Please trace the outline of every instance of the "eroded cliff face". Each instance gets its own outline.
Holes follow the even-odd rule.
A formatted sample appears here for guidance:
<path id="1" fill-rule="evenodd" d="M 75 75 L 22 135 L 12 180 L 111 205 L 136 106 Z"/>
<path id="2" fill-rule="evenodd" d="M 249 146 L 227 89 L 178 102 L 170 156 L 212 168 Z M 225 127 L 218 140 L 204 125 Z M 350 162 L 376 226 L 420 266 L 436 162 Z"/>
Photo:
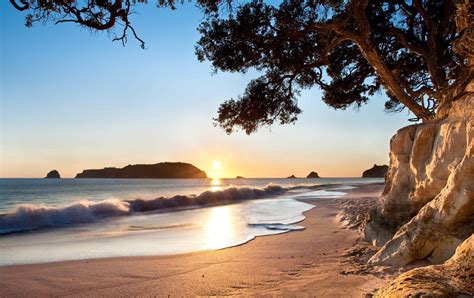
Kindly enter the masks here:
<path id="1" fill-rule="evenodd" d="M 380 206 L 369 214 L 364 230 L 366 240 L 382 248 L 369 260 L 373 264 L 404 265 L 420 259 L 428 258 L 432 263 L 441 263 L 452 256 L 457 246 L 474 232 L 474 97 L 471 92 L 463 98 L 453 102 L 444 110 L 439 112 L 437 118 L 428 122 L 403 128 L 391 139 L 390 169 L 387 175 L 386 184 L 381 200 Z"/>

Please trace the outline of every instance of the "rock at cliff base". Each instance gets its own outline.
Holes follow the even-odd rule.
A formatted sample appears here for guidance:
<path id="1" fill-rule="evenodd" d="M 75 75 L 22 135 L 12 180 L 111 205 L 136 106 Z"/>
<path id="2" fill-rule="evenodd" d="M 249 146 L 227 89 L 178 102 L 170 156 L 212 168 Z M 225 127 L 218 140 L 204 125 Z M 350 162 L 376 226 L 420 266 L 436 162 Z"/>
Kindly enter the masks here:
<path id="1" fill-rule="evenodd" d="M 454 256 L 442 265 L 435 265 L 414 269 L 403 274 L 391 281 L 381 289 L 377 293 L 375 297 L 473 297 L 474 293 L 474 235 L 463 242 L 456 250 Z"/>
<path id="2" fill-rule="evenodd" d="M 363 172 L 362 177 L 365 178 L 384 178 L 388 170 L 388 166 L 386 165 L 381 165 L 381 166 L 374 164 L 374 166 L 370 169 L 367 170 Z"/>
<path id="3" fill-rule="evenodd" d="M 56 179 L 61 178 L 59 172 L 57 170 L 53 170 L 49 172 L 45 178 L 54 178 Z"/>
<path id="4" fill-rule="evenodd" d="M 312 172 L 308 174 L 306 178 L 320 178 L 317 172 L 313 171 Z"/>

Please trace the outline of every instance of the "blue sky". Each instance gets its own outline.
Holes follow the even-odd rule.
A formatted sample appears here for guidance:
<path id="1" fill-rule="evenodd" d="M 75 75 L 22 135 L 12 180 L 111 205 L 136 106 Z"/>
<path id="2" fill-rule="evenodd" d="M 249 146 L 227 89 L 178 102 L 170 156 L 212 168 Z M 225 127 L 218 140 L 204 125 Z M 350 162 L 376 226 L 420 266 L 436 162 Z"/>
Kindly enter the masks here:
<path id="1" fill-rule="evenodd" d="M 220 103 L 242 93 L 247 83 L 255 74 L 212 73 L 209 63 L 199 63 L 194 54 L 194 46 L 199 37 L 196 29 L 202 17 L 200 11 L 191 4 L 180 5 L 176 11 L 158 8 L 151 4 L 138 6 L 138 14 L 132 18 L 136 29 L 147 44 L 147 49 L 143 51 L 132 37 L 124 48 L 104 32 L 94 33 L 72 24 L 37 24 L 32 28 L 24 27 L 24 15 L 6 4 L 0 12 L 1 43 L 0 47 L 1 65 L 0 72 L 1 154 L 0 177 L 43 177 L 49 170 L 56 169 L 65 177 L 72 177 L 83 169 L 165 161 L 183 161 L 192 163 L 204 170 L 210 171 L 213 160 L 220 160 L 224 168 L 223 176 L 278 177 L 292 174 L 302 176 L 314 170 L 326 177 L 341 177 L 360 176 L 361 172 L 375 163 L 388 163 L 389 139 L 398 129 L 408 124 L 406 111 L 395 115 L 383 112 L 384 95 L 377 95 L 358 111 L 350 108 L 345 111 L 336 111 L 320 101 L 321 93 L 317 88 L 304 92 L 298 102 L 304 111 L 296 125 L 266 127 L 249 137 L 241 132 L 228 136 L 220 129 L 213 126 L 212 120 Z"/>

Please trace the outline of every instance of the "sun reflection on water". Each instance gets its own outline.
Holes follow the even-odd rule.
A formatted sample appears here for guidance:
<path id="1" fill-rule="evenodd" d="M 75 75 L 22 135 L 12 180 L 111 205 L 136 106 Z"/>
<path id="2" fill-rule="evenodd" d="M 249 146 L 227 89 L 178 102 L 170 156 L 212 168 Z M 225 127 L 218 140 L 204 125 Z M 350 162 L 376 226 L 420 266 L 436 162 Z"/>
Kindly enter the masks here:
<path id="1" fill-rule="evenodd" d="M 228 206 L 223 206 L 221 207 L 217 207 L 212 209 L 210 213 L 209 218 L 206 224 L 207 234 L 207 240 L 206 249 L 217 249 L 229 246 L 233 238 L 234 229 L 233 224 L 231 219 L 230 210 Z"/>
<path id="2" fill-rule="evenodd" d="M 219 178 L 213 178 L 211 181 L 211 185 L 210 190 L 213 191 L 218 191 L 223 189 L 221 185 L 221 182 Z"/>

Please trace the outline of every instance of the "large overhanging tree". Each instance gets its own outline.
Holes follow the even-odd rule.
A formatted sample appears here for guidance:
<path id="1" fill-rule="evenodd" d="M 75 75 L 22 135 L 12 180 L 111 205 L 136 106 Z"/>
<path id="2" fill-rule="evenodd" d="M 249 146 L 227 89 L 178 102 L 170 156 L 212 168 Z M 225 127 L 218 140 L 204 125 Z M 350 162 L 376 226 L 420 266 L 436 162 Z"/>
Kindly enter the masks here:
<path id="1" fill-rule="evenodd" d="M 286 0 L 277 5 L 256 0 L 237 5 L 230 0 L 198 0 L 197 5 L 203 9 L 205 19 L 199 26 L 201 37 L 196 47 L 197 55 L 200 61 L 209 60 L 217 71 L 244 72 L 250 69 L 258 70 L 261 76 L 251 81 L 241 97 L 225 101 L 219 108 L 217 123 L 229 133 L 238 127 L 250 134 L 263 125 L 293 123 L 301 111 L 296 103 L 300 91 L 318 85 L 323 91 L 323 101 L 334 108 L 343 109 L 352 105 L 361 106 L 378 90 L 384 90 L 389 98 L 384 107 L 392 112 L 407 108 L 415 115 L 415 119 L 431 119 L 441 107 L 462 96 L 465 85 L 473 78 L 472 69 L 467 65 L 470 59 L 463 53 L 463 44 L 454 46 L 462 33 L 456 26 L 456 2 L 447 0 L 390 0 L 384 1 L 370 0 Z M 30 26 L 37 21 L 61 23 L 71 22 L 96 30 L 114 30 L 118 33 L 114 40 L 125 42 L 130 32 L 144 48 L 145 42 L 138 36 L 129 19 L 137 2 L 126 0 L 9 0 L 16 9 L 26 12 L 26 24 Z M 175 8 L 175 0 L 159 0 L 158 5 Z"/>

